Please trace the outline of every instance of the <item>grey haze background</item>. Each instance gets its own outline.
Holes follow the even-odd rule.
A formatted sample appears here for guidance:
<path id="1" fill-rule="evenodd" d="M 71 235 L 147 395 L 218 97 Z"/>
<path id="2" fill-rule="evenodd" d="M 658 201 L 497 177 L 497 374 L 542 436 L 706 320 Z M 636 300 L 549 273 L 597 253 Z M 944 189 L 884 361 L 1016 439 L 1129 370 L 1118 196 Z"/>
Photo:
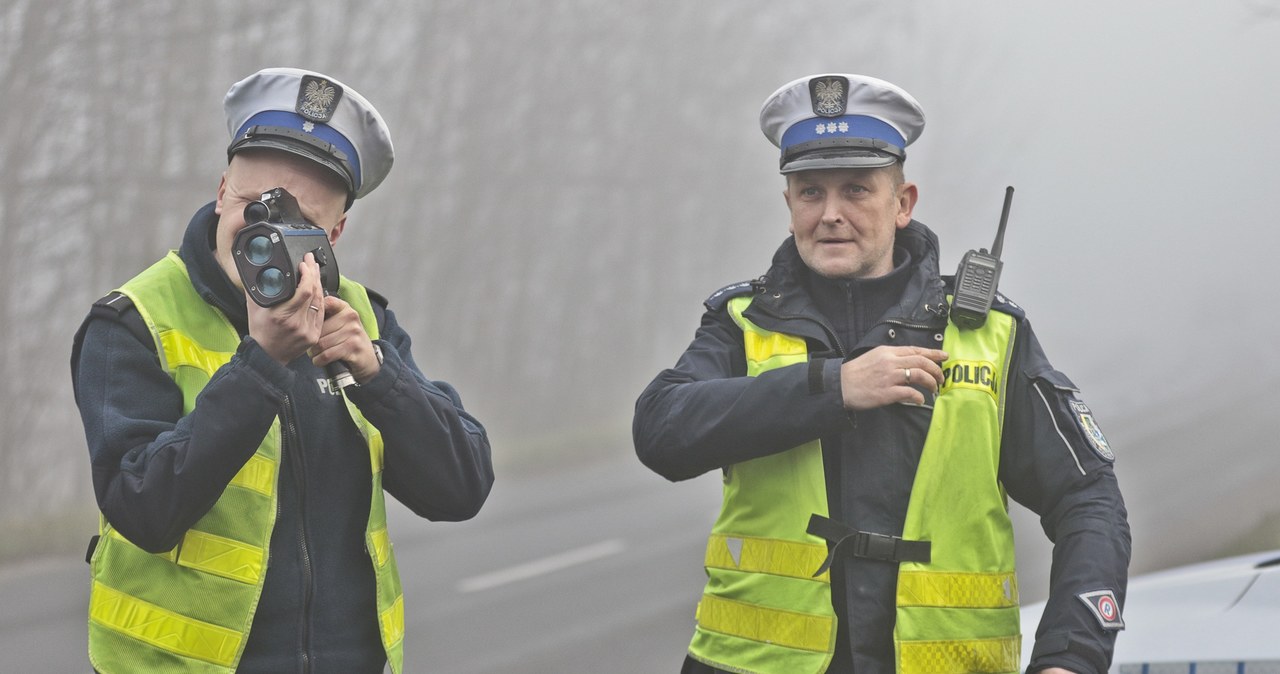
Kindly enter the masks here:
<path id="1" fill-rule="evenodd" d="M 490 430 L 500 474 L 538 465 L 628 452 L 633 399 L 656 372 L 672 363 L 694 333 L 702 299 L 721 285 L 759 275 L 787 231 L 775 152 L 756 127 L 760 101 L 784 82 L 820 70 L 862 72 L 895 81 L 920 99 L 930 120 L 906 167 L 923 194 L 916 215 L 941 233 L 946 270 L 969 248 L 990 245 L 1005 185 L 1016 186 L 1002 288 L 1029 311 L 1050 357 L 1080 385 L 1115 446 L 1135 534 L 1135 572 L 1240 551 L 1280 547 L 1280 504 L 1272 486 L 1280 467 L 1274 432 L 1280 371 L 1272 343 L 1280 325 L 1271 264 L 1278 249 L 1275 160 L 1280 153 L 1280 2 L 804 2 L 639 0 L 256 2 L 0 0 L 0 316 L 0 396 L 0 556 L 79 550 L 95 526 L 84 439 L 68 381 L 72 335 L 92 302 L 177 244 L 191 212 L 215 195 L 227 140 L 220 102 L 229 84 L 263 66 L 294 65 L 322 70 L 356 88 L 377 105 L 392 129 L 399 159 L 384 186 L 354 209 L 339 251 L 343 271 L 390 296 L 427 375 L 452 382 Z M 1041 545 L 1034 521 L 1020 514 L 1021 546 Z"/>

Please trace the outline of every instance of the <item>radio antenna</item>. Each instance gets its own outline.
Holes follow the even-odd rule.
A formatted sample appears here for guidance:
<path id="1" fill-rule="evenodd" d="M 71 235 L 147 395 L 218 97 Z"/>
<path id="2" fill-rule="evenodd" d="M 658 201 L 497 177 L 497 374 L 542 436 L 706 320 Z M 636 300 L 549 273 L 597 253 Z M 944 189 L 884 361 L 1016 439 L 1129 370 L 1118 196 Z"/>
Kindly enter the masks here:
<path id="1" fill-rule="evenodd" d="M 997 234 L 993 246 L 991 253 L 996 259 L 1000 258 L 1003 244 L 1003 240 L 1011 206 L 1011 202 L 1014 190 L 1013 186 L 1007 186 Z"/>

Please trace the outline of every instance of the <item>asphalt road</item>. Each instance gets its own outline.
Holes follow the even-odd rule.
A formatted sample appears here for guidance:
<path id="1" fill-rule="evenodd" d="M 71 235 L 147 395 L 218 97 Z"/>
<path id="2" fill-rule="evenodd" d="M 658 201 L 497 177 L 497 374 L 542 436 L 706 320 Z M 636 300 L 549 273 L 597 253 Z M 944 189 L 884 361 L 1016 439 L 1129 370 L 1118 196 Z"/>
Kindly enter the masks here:
<path id="1" fill-rule="evenodd" d="M 694 609 L 704 578 L 701 566 L 705 537 L 720 501 L 718 476 L 711 475 L 674 485 L 644 469 L 628 450 L 611 460 L 502 481 L 502 477 L 480 516 L 466 524 L 421 526 L 402 516 L 395 520 L 396 550 L 406 584 L 407 626 L 411 639 L 408 657 L 415 671 L 465 674 L 597 671 L 648 673 L 677 671 L 692 630 Z"/>

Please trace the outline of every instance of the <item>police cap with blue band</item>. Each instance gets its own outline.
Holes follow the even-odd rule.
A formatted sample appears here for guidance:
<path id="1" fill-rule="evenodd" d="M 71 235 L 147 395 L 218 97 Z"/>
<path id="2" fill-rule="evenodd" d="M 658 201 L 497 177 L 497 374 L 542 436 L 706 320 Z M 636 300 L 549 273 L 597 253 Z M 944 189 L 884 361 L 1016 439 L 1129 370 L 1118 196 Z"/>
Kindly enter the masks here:
<path id="1" fill-rule="evenodd" d="M 233 85 L 225 97 L 224 105 L 231 142 L 228 148 L 228 159 L 239 151 L 252 148 L 267 148 L 288 152 L 311 159 L 333 171 L 346 186 L 349 206 L 354 199 L 365 196 L 378 186 L 390 171 L 395 156 L 388 129 L 378 111 L 358 92 L 323 74 L 294 68 L 269 68 L 260 71 Z"/>
<path id="2" fill-rule="evenodd" d="M 761 109 L 760 122 L 762 131 L 781 151 L 780 172 L 784 174 L 813 169 L 884 167 L 906 159 L 905 148 L 922 134 L 925 121 L 922 109 L 912 96 L 896 85 L 876 78 L 853 74 L 824 74 L 804 77 L 786 84 L 767 98 Z"/>

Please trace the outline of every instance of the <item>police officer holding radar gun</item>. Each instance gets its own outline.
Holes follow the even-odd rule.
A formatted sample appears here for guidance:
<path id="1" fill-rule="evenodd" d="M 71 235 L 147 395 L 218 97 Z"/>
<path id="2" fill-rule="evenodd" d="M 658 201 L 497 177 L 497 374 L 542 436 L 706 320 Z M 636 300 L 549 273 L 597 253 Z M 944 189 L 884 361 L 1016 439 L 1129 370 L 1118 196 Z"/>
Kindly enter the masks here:
<path id="1" fill-rule="evenodd" d="M 637 454 L 648 467 L 673 481 L 722 470 L 724 499 L 705 553 L 706 584 L 683 672 L 817 673 L 1016 672 L 1020 666 L 1019 596 L 1006 494 L 1037 513 L 1054 546 L 1050 596 L 1030 654 L 1030 671 L 1106 672 L 1119 629 L 1131 546 L 1126 512 L 1112 467 L 1114 454 L 1072 382 L 1048 362 L 1021 308 L 997 293 L 999 246 L 967 255 L 957 281 L 940 275 L 938 238 L 912 216 L 919 188 L 904 179 L 905 148 L 922 133 L 923 111 L 908 93 L 888 82 L 857 74 L 801 77 L 768 97 L 759 116 L 764 134 L 779 147 L 791 230 L 764 276 L 714 292 L 692 343 L 672 368 L 661 372 L 638 398 L 633 429 Z"/>
<path id="2" fill-rule="evenodd" d="M 428 380 L 414 363 L 409 338 L 382 297 L 339 274 L 333 247 L 345 229 L 350 205 L 376 188 L 392 167 L 393 151 L 387 127 L 374 107 L 354 90 L 320 73 L 272 67 L 233 85 L 224 102 L 231 139 L 228 164 L 214 201 L 196 211 L 179 247 L 96 303 L 76 336 L 71 369 L 87 437 L 101 525 L 90 549 L 89 656 L 98 672 L 287 672 L 338 673 L 404 671 L 404 600 L 387 524 L 384 491 L 424 518 L 454 521 L 474 517 L 488 495 L 493 479 L 488 437 L 449 384 Z"/>

